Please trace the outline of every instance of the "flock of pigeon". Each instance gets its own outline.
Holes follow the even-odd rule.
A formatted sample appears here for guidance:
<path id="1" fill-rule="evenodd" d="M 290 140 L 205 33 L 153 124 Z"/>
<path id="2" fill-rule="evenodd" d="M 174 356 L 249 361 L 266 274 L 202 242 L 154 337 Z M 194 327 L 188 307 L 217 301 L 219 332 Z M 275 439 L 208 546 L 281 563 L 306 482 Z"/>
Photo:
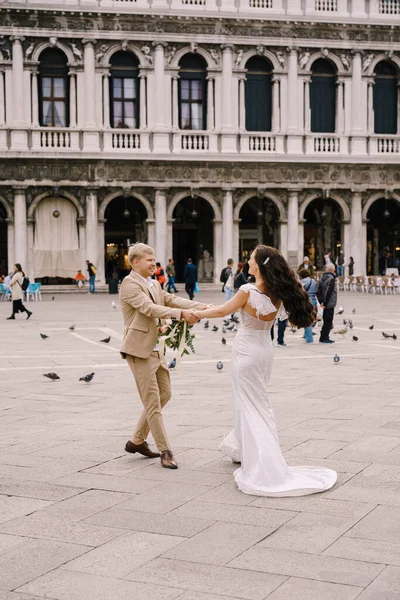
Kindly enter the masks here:
<path id="1" fill-rule="evenodd" d="M 54 372 L 52 372 L 43 374 L 43 376 L 51 380 L 51 381 L 55 381 L 60 380 L 60 376 Z M 95 373 L 90 373 L 78 379 L 86 383 L 90 383 L 94 377 Z M 108 344 L 111 340 L 111 336 L 98 341 L 102 343 Z M 40 332 L 40 336 L 43 341 L 51 337 L 47 335 Z M 117 305 L 114 301 L 110 304 L 113 310 L 117 310 Z M 71 325 L 68 329 L 72 332 L 76 329 L 76 325 Z M 52 300 L 56 299 L 53 295 Z"/>

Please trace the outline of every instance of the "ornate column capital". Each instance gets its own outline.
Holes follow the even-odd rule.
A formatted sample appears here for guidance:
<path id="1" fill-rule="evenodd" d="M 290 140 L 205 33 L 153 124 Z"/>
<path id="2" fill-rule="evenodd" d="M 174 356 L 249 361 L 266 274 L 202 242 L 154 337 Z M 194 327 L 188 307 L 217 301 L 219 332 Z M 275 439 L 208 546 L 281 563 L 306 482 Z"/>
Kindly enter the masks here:
<path id="1" fill-rule="evenodd" d="M 25 37 L 20 35 L 13 35 L 9 38 L 11 42 L 16 42 L 23 43 L 21 42 L 25 41 Z"/>
<path id="2" fill-rule="evenodd" d="M 224 43 L 226 44 L 221 44 L 220 47 L 223 53 L 232 52 L 233 52 L 234 48 L 234 44 L 230 43 Z"/>

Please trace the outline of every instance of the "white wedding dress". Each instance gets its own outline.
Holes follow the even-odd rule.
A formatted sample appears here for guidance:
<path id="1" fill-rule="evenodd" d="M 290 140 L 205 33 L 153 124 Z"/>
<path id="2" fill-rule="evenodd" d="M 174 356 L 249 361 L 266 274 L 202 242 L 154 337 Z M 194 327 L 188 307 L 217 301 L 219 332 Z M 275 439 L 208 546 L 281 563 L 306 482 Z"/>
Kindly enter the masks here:
<path id="1" fill-rule="evenodd" d="M 234 408 L 234 428 L 221 443 L 220 449 L 236 462 L 241 462 L 241 466 L 233 473 L 239 489 L 244 493 L 261 496 L 299 496 L 321 492 L 330 488 L 336 483 L 337 475 L 336 471 L 316 466 L 288 466 L 282 454 L 279 442 L 273 410 L 269 401 L 267 389 L 272 369 L 273 349 L 270 333 L 273 321 L 265 321 L 250 315 L 243 308 L 241 312 L 242 322 L 233 345 L 232 356 L 232 377 Z M 268 296 L 261 293 L 254 284 L 246 284 L 239 289 L 249 293 L 248 304 L 256 310 L 256 314 L 264 316 L 276 312 L 276 308 Z"/>

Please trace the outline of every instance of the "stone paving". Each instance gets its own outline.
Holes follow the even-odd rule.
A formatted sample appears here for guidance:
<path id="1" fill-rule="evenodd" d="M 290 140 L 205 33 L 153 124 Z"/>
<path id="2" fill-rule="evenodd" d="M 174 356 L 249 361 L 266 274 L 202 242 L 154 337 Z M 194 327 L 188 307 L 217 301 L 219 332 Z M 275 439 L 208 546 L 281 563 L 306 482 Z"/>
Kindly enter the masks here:
<path id="1" fill-rule="evenodd" d="M 270 390 L 286 460 L 291 464 L 322 464 L 338 470 L 339 480 L 332 490 L 318 495 L 296 498 L 260 498 L 239 493 L 231 475 L 236 467 L 217 450 L 219 442 L 232 426 L 230 383 L 230 352 L 234 334 L 227 335 L 227 347 L 221 345 L 221 335 L 196 324 L 196 355 L 185 359 L 183 379 L 172 371 L 173 398 L 164 414 L 180 469 L 176 471 L 163 470 L 158 462 L 126 454 L 123 448 L 141 408 L 130 371 L 118 352 L 122 331 L 121 313 L 111 308 L 112 295 L 56 296 L 31 305 L 34 312 L 31 320 L 6 321 L 11 305 L 0 303 L 1 332 L 0 469 L 0 600 L 31 600 L 44 598 L 56 600 L 264 600 L 391 600 L 400 599 L 400 401 L 399 386 L 400 340 L 383 339 L 382 330 L 400 336 L 400 296 L 370 296 L 346 293 L 339 296 L 347 317 L 353 318 L 357 343 L 350 334 L 331 347 L 305 344 L 300 333 L 286 332 L 287 348 L 277 348 Z M 211 292 L 201 294 L 205 301 L 220 302 L 223 294 Z M 43 378 L 43 372 L 56 371 L 62 379 L 54 383 Z M 90 385 L 77 380 L 92 370 L 96 373 Z M 219 374 L 215 363 L 221 358 L 225 368 Z M 332 362 L 335 351 L 342 357 L 339 365 Z M 107 346 L 99 341 L 110 334 L 112 340 Z M 50 336 L 44 341 L 39 332 Z"/>

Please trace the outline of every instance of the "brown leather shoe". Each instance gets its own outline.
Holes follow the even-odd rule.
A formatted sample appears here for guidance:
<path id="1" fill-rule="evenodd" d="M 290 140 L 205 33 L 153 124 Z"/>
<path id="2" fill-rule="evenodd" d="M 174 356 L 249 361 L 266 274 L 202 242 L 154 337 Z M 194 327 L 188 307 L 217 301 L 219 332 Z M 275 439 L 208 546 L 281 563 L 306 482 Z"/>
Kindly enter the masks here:
<path id="1" fill-rule="evenodd" d="M 161 453 L 161 465 L 165 468 L 173 469 L 177 469 L 178 465 L 174 458 L 173 453 L 169 450 L 167 450 Z"/>
<path id="2" fill-rule="evenodd" d="M 156 458 L 160 456 L 160 453 L 151 451 L 146 441 L 144 441 L 140 444 L 135 444 L 129 440 L 126 444 L 125 451 L 131 453 L 138 453 L 146 457 L 151 458 Z"/>

